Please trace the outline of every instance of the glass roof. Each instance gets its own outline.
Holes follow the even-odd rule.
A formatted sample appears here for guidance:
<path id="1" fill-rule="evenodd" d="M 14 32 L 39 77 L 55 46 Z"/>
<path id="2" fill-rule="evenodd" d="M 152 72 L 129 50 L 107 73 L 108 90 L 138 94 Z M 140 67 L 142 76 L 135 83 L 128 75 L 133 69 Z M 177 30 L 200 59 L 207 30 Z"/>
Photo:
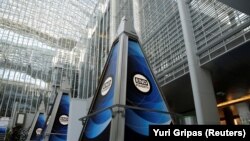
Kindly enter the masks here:
<path id="1" fill-rule="evenodd" d="M 94 11 L 99 0 L 0 0 L 0 100 L 0 116 L 11 116 L 11 108 L 14 102 L 19 102 L 18 110 L 33 112 L 39 107 L 39 99 L 44 99 L 47 105 L 51 95 L 55 94 L 54 86 L 66 85 L 66 81 L 68 82 L 74 91 L 72 94 L 76 92 L 75 89 L 77 88 L 74 84 L 78 82 L 78 76 L 81 56 L 83 56 L 87 46 L 89 25 L 87 26 L 95 13 Z"/>
<path id="2" fill-rule="evenodd" d="M 74 29 L 82 29 L 81 33 L 87 32 L 85 28 L 89 20 L 95 6 L 98 0 L 34 0 L 30 0 L 26 1 L 22 0 L 23 1 L 1 1 L 1 12 L 0 10 L 2 24 L 16 29 L 24 32 L 28 30 L 54 37 L 55 38 L 71 38 L 75 39 L 79 38 L 80 34 L 79 32 L 77 36 L 73 36 L 70 30 L 74 31 Z"/>
<path id="3" fill-rule="evenodd" d="M 9 0 L 0 0 L 0 71 L 7 68 L 21 71 L 25 70 L 24 67 L 30 67 L 34 70 L 40 70 L 44 73 L 48 73 L 52 66 L 57 63 L 78 65 L 75 58 L 79 57 L 79 52 L 76 57 L 74 53 L 75 48 L 82 48 L 86 47 L 86 39 L 88 32 L 87 25 L 99 0 L 21 0 L 17 1 Z M 4 77 L 4 73 L 0 74 L 0 79 Z"/>

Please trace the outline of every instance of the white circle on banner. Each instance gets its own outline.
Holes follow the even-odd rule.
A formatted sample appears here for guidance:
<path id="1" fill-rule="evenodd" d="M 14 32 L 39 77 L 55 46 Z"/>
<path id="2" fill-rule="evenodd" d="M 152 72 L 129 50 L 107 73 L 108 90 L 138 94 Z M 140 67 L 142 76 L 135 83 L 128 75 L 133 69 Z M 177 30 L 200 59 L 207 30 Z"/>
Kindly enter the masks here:
<path id="1" fill-rule="evenodd" d="M 68 116 L 66 115 L 61 115 L 59 118 L 59 122 L 63 125 L 68 125 Z"/>
<path id="2" fill-rule="evenodd" d="M 42 128 L 37 128 L 36 130 L 36 134 L 39 135 L 41 134 L 42 130 Z"/>
<path id="3" fill-rule="evenodd" d="M 133 81 L 136 88 L 140 91 L 144 93 L 145 93 L 149 92 L 151 88 L 150 85 L 150 84 L 147 78 L 144 76 L 140 74 L 135 74 L 133 78 Z"/>
<path id="4" fill-rule="evenodd" d="M 108 93 L 112 85 L 112 77 L 108 77 L 103 84 L 101 91 L 101 95 L 104 96 Z"/>

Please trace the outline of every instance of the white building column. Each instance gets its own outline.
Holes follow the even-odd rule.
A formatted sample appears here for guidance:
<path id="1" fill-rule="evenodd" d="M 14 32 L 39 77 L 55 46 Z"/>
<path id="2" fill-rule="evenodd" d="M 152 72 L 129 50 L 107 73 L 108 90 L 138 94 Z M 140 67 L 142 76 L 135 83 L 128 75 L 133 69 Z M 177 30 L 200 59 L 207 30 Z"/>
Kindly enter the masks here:
<path id="1" fill-rule="evenodd" d="M 189 68 L 189 70 L 191 81 L 193 94 L 196 113 L 197 119 L 198 124 L 219 124 L 219 115 L 218 110 L 216 105 L 217 105 L 210 73 L 206 70 L 200 68 L 198 58 L 196 54 L 196 49 L 195 40 L 193 35 L 193 31 L 190 13 L 187 5 L 186 0 L 177 0 L 180 16 L 183 33 L 186 51 Z"/>
<path id="2" fill-rule="evenodd" d="M 140 0 L 132 0 L 133 14 L 134 27 L 138 37 L 139 37 L 140 40 L 141 38 L 141 30 L 140 25 L 141 25 L 140 21 L 141 23 L 140 18 L 140 12 L 139 14 L 140 10 L 140 4 L 142 4 Z"/>
<path id="3" fill-rule="evenodd" d="M 117 22 L 116 24 L 117 9 L 117 5 L 116 7 L 117 0 L 110 0 L 110 39 L 109 41 L 111 46 L 116 36 L 117 28 L 116 30 Z"/>

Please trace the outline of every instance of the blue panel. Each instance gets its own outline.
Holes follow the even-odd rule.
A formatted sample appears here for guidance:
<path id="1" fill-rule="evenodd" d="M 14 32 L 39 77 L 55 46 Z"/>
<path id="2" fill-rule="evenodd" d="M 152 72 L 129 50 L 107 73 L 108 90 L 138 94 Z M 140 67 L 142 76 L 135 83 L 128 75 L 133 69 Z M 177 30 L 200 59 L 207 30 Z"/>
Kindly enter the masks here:
<path id="1" fill-rule="evenodd" d="M 156 83 L 146 60 L 138 42 L 133 40 L 129 40 L 128 47 L 128 60 L 127 91 L 127 96 L 126 103 L 127 105 L 139 107 L 164 111 L 168 111 L 164 99 L 163 99 Z M 137 110 L 127 109 L 126 112 L 125 140 L 129 141 L 137 139 L 143 139 L 149 135 L 149 124 L 168 124 L 172 121 L 170 115 L 166 114 L 162 114 L 154 112 L 141 111 Z"/>
<path id="2" fill-rule="evenodd" d="M 40 113 L 38 116 L 35 126 L 33 130 L 32 135 L 30 139 L 31 140 L 41 141 L 42 139 L 42 132 L 44 131 L 42 131 L 46 123 L 46 119 L 44 113 Z"/>
<path id="3" fill-rule="evenodd" d="M 0 127 L 0 134 L 6 134 L 7 130 L 7 127 Z"/>
<path id="4" fill-rule="evenodd" d="M 40 136 L 39 141 L 43 141 L 45 138 L 45 136 L 47 128 L 48 121 L 50 116 L 46 116 L 48 117 L 46 118 L 44 126 L 42 128 L 42 132 Z"/>
<path id="5" fill-rule="evenodd" d="M 40 137 L 40 141 L 43 141 L 45 138 L 45 136 L 48 125 L 50 118 L 50 116 L 52 112 L 52 108 L 51 108 L 49 113 L 45 121 L 45 123 L 42 129 L 42 132 Z"/>
<path id="6" fill-rule="evenodd" d="M 70 97 L 67 93 L 63 93 L 57 112 L 53 125 L 50 136 L 49 141 L 66 141 L 67 139 L 67 132 L 68 124 L 69 108 L 70 104 L 69 106 Z"/>
<path id="7" fill-rule="evenodd" d="M 117 57 L 119 44 L 117 42 L 114 47 L 112 49 L 104 70 L 102 79 L 100 82 L 101 85 L 98 88 L 97 92 L 93 101 L 91 109 L 89 113 L 103 109 L 109 107 L 113 105 L 114 89 L 115 85 L 114 83 L 116 78 L 115 78 L 117 63 Z M 107 141 L 109 140 L 110 128 L 111 121 L 112 117 L 112 114 L 110 110 L 106 110 L 88 119 L 81 139 L 79 140 L 86 141 L 93 141 L 98 140 Z"/>

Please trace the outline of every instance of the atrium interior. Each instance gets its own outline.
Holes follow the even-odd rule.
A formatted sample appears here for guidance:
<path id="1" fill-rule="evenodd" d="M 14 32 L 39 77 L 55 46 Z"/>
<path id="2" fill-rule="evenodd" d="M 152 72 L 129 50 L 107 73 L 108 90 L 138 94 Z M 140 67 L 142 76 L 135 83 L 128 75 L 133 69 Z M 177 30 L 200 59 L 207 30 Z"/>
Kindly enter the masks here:
<path id="1" fill-rule="evenodd" d="M 69 118 L 67 122 L 68 129 L 67 140 L 75 140 L 79 137 L 83 124 L 78 119 L 87 115 L 91 108 L 91 104 L 99 87 L 113 47 L 119 35 L 117 31 L 123 17 L 127 17 L 131 22 L 150 68 L 168 108 L 174 118 L 174 124 L 207 124 L 230 125 L 250 125 L 250 47 L 250 11 L 245 6 L 250 4 L 250 2 L 239 1 L 239 6 L 224 0 L 0 0 L 0 126 L 4 131 L 0 135 L 0 139 L 7 137 L 7 132 L 18 125 L 19 117 L 23 113 L 22 127 L 30 132 L 32 126 L 37 114 L 42 110 L 48 120 L 55 107 L 58 95 L 67 92 L 70 98 Z M 50 132 L 45 135 L 50 136 Z"/>

